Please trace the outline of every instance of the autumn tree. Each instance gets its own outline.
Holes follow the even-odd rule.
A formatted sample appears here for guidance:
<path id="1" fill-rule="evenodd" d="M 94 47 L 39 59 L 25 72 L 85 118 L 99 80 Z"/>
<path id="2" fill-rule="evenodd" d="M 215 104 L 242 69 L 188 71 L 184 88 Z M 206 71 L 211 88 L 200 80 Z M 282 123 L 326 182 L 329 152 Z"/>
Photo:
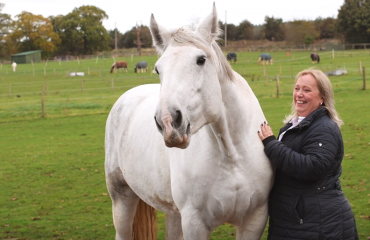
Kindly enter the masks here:
<path id="1" fill-rule="evenodd" d="M 266 39 L 272 41 L 283 41 L 285 38 L 285 31 L 283 21 L 281 18 L 277 18 L 265 16 L 265 22 L 263 25 L 263 29 L 265 36 Z"/>
<path id="2" fill-rule="evenodd" d="M 243 20 L 237 27 L 236 25 L 235 34 L 235 40 L 250 40 L 254 39 L 254 30 L 253 25 L 247 20 Z"/>
<path id="3" fill-rule="evenodd" d="M 57 47 L 61 42 L 59 36 L 53 31 L 53 27 L 49 19 L 45 18 L 41 15 L 34 15 L 31 13 L 24 11 L 21 14 L 14 16 L 18 19 L 13 22 L 13 31 L 9 37 L 13 43 L 17 44 L 18 51 L 43 50 L 42 54 L 45 58 L 45 56 L 49 56 L 55 51 Z"/>
<path id="4" fill-rule="evenodd" d="M 15 54 L 15 49 L 11 49 L 8 39 L 9 34 L 12 28 L 12 20 L 10 15 L 8 14 L 3 13 L 3 9 L 5 5 L 6 4 L 0 3 L 0 56 L 4 57 L 5 56 L 9 55 L 9 52 L 14 52 Z"/>
<path id="5" fill-rule="evenodd" d="M 285 27 L 286 39 L 287 42 L 295 44 L 312 44 L 315 40 L 319 38 L 319 33 L 316 29 L 314 24 L 313 21 L 300 20 L 296 20 L 294 21 L 285 23 Z"/>
<path id="6" fill-rule="evenodd" d="M 120 40 L 125 48 L 132 48 L 138 46 L 134 43 L 137 41 L 137 34 L 136 36 L 137 31 L 137 27 L 133 27 L 132 29 L 128 31 L 123 34 Z M 141 25 L 140 28 L 140 37 L 141 47 L 145 48 L 152 47 L 152 39 L 150 31 L 148 27 L 143 25 Z"/>
<path id="7" fill-rule="evenodd" d="M 336 24 L 336 19 L 329 17 L 324 19 L 320 17 L 314 21 L 314 25 L 315 24 L 317 30 L 319 31 L 319 38 L 322 39 L 332 39 L 335 37 L 336 33 L 335 22 Z"/>
<path id="8" fill-rule="evenodd" d="M 343 34 L 345 41 L 349 43 L 366 43 L 370 42 L 370 1 L 362 0 L 345 0 L 344 4 L 343 4 L 339 10 L 336 24 L 336 28 L 339 33 Z"/>
<path id="9" fill-rule="evenodd" d="M 109 43 L 111 38 L 101 22 L 109 16 L 102 10 L 94 6 L 87 5 L 76 8 L 70 13 L 60 19 L 58 19 L 56 31 L 62 40 L 62 45 L 66 52 L 64 53 L 77 54 L 90 54 L 99 51 L 109 50 Z"/>

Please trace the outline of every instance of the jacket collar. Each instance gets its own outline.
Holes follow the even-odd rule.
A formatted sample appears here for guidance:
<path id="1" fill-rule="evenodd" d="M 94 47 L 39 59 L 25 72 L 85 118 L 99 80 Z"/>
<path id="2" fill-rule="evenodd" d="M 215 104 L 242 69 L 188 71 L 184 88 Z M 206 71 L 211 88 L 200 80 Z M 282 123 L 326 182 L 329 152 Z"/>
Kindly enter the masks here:
<path id="1" fill-rule="evenodd" d="M 295 128 L 299 128 L 300 129 L 304 127 L 309 126 L 314 120 L 319 118 L 324 115 L 326 115 L 328 114 L 328 110 L 324 107 L 319 107 L 319 108 L 315 110 L 312 112 L 299 123 Z M 283 133 L 285 131 L 292 126 L 291 120 L 289 123 L 288 123 L 281 129 Z"/>

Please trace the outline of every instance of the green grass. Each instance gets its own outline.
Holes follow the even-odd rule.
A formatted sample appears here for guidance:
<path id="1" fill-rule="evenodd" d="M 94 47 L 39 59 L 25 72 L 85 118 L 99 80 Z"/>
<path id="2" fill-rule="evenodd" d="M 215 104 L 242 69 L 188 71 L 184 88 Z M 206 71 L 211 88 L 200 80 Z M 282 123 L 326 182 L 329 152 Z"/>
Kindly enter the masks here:
<path id="1" fill-rule="evenodd" d="M 96 59 L 66 62 L 51 62 L 32 65 L 19 64 L 17 73 L 13 73 L 9 65 L 2 65 L 0 69 L 0 176 L 2 197 L 0 199 L 0 239 L 14 238 L 23 239 L 114 239 L 114 231 L 111 212 L 111 202 L 105 185 L 104 166 L 104 140 L 105 122 L 110 109 L 119 96 L 128 89 L 141 84 L 158 83 L 158 76 L 150 73 L 138 74 L 133 73 L 133 64 L 142 59 L 147 60 L 151 68 L 158 57 L 151 56 L 124 60 L 129 62 L 129 73 L 108 74 L 113 59 L 100 59 L 96 64 Z M 343 190 L 353 207 L 361 240 L 370 236 L 370 168 L 369 164 L 370 144 L 370 111 L 369 90 L 362 91 L 362 76 L 359 72 L 359 61 L 364 66 L 370 66 L 369 51 L 336 52 L 335 58 L 331 60 L 331 52 L 321 53 L 321 63 L 315 66 L 325 71 L 344 65 L 348 72 L 346 76 L 330 77 L 334 90 L 337 109 L 345 124 L 342 128 L 345 147 L 342 180 Z M 256 64 L 259 53 L 253 52 L 238 53 L 238 62 L 232 66 L 238 72 L 245 77 L 258 98 L 268 121 L 276 134 L 282 125 L 283 118 L 290 111 L 293 77 L 298 71 L 312 66 L 308 52 L 295 52 L 287 56 L 285 52 L 271 53 L 275 60 L 274 65 L 265 66 L 268 77 L 264 77 L 264 67 Z M 226 223 L 215 230 L 210 238 L 216 240 L 235 239 L 235 229 Z M 164 213 L 158 212 L 159 232 L 158 239 L 164 239 Z M 281 69 L 280 82 L 280 98 L 276 98 L 276 78 Z M 86 73 L 84 77 L 69 77 L 65 75 L 75 70 Z M 44 89 L 45 118 L 41 118 L 42 109 L 41 104 L 43 85 Z"/>

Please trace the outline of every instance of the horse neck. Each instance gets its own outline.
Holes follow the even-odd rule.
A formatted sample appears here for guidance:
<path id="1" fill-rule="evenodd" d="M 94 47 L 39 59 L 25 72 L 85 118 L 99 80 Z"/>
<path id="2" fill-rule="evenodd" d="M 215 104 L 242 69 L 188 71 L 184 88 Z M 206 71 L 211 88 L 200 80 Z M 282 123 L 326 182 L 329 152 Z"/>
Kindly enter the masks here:
<path id="1" fill-rule="evenodd" d="M 265 119 L 261 108 L 257 99 L 248 84 L 240 75 L 236 74 L 235 80 L 233 82 L 229 81 L 221 81 L 222 96 L 223 100 L 222 113 L 218 121 L 212 124 L 211 126 L 216 138 L 217 138 L 221 149 L 226 152 L 229 157 L 236 159 L 243 156 L 246 151 L 246 146 L 250 146 L 253 143 L 260 141 L 257 134 L 260 125 Z"/>

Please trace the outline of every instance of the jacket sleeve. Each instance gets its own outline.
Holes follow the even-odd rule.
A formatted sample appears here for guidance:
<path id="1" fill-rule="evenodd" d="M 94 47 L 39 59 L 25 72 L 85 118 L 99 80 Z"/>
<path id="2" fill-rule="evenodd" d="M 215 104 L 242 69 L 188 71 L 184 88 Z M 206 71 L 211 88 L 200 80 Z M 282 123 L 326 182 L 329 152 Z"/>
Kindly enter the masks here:
<path id="1" fill-rule="evenodd" d="M 285 174 L 295 179 L 307 182 L 313 182 L 324 178 L 328 172 L 333 170 L 332 168 L 336 166 L 336 157 L 340 147 L 341 138 L 334 130 L 327 127 L 319 127 L 311 131 L 303 138 L 300 144 L 302 152 L 298 152 L 294 151 L 283 143 L 275 139 L 271 140 L 266 143 L 264 151 L 274 166 L 279 169 Z"/>

